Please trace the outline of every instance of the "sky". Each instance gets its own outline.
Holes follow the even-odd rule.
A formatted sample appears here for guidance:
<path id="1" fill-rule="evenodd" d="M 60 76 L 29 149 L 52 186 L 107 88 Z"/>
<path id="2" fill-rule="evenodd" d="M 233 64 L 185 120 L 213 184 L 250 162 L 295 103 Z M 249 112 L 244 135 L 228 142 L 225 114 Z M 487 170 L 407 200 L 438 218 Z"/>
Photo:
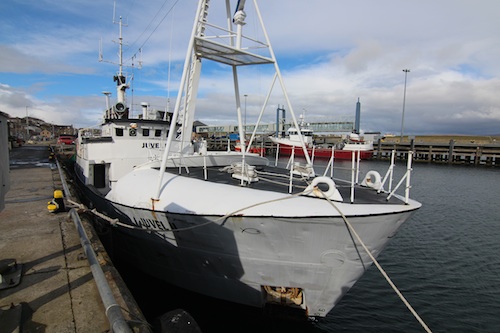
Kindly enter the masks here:
<path id="1" fill-rule="evenodd" d="M 500 1 L 496 0 L 293 0 L 267 0 L 258 3 L 295 115 L 305 114 L 306 121 L 335 121 L 354 117 L 357 99 L 361 101 L 361 130 L 400 135 L 402 128 L 405 135 L 445 134 L 484 135 L 500 135 Z M 125 69 L 131 83 L 127 101 L 135 113 L 140 113 L 140 102 L 147 102 L 156 109 L 173 108 L 197 4 L 197 0 L 96 0 L 5 0 L 0 2 L 0 110 L 14 117 L 32 116 L 59 125 L 72 125 L 79 128 L 95 126 L 100 123 L 105 105 L 104 90 L 116 97 L 113 75 L 117 72 L 118 24 L 112 23 L 121 17 L 125 25 L 123 29 Z M 197 119 L 209 125 L 236 124 L 233 86 L 231 72 L 213 63 L 204 62 L 197 107 Z M 247 123 L 255 123 L 270 85 L 270 70 L 247 66 L 241 69 L 240 93 Z M 245 34 L 261 38 L 264 34 L 256 25 L 257 21 L 251 0 L 247 0 Z M 283 98 L 273 94 L 263 119 L 267 123 L 275 122 L 277 105 L 286 104 Z M 224 18 L 223 0 L 212 0 L 209 19 Z M 103 61 L 98 61 L 101 44 Z"/>

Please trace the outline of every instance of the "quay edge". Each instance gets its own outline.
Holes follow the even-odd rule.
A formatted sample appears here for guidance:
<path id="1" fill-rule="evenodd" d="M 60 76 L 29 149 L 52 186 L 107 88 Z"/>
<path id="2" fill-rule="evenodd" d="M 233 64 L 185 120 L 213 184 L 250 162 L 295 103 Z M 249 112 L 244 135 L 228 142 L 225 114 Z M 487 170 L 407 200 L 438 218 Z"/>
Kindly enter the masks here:
<path id="1" fill-rule="evenodd" d="M 0 322 L 18 331 L 75 332 L 102 332 L 110 330 L 109 325 L 91 270 L 83 252 L 77 232 L 67 213 L 50 213 L 47 209 L 47 203 L 51 200 L 55 189 L 62 189 L 58 169 L 49 165 L 49 151 L 47 146 L 27 146 L 14 149 L 11 153 L 10 188 L 5 197 L 5 208 L 0 213 L 0 260 L 15 259 L 18 267 L 23 269 L 19 285 L 0 289 Z M 117 302 L 122 309 L 128 322 L 139 322 L 132 327 L 134 332 L 151 332 L 144 317 L 90 225 L 84 222 L 84 226 Z M 40 166 L 21 164 L 23 156 L 33 161 L 34 157 L 37 161 L 33 163 Z"/>

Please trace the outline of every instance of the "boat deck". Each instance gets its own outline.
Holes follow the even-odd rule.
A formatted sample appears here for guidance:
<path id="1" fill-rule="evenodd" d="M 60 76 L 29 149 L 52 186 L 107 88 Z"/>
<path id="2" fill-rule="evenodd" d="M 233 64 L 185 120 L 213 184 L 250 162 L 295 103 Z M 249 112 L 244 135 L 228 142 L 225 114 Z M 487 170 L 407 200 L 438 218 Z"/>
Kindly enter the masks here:
<path id="1" fill-rule="evenodd" d="M 289 193 L 289 185 L 290 177 L 289 170 L 270 166 L 261 166 L 256 169 L 259 180 L 243 186 L 265 191 L 270 191 L 279 192 L 284 194 Z M 378 193 L 374 189 L 356 184 L 354 187 L 354 200 L 353 204 L 403 204 L 401 200 L 393 196 L 387 201 L 388 193 L 384 192 Z M 231 173 L 223 170 L 223 167 L 207 168 L 207 179 L 213 182 L 237 186 L 241 186 L 241 180 L 234 178 Z M 185 177 L 200 179 L 206 179 L 203 167 L 191 167 L 187 169 L 183 168 L 179 171 L 179 168 L 167 168 L 167 172 L 181 175 Z M 297 194 L 305 190 L 312 180 L 297 176 L 293 176 L 293 181 L 292 194 Z M 336 187 L 342 195 L 343 203 L 350 203 L 351 191 L 351 183 L 337 180 Z M 319 188 L 326 191 L 326 184 L 324 189 L 320 183 Z"/>

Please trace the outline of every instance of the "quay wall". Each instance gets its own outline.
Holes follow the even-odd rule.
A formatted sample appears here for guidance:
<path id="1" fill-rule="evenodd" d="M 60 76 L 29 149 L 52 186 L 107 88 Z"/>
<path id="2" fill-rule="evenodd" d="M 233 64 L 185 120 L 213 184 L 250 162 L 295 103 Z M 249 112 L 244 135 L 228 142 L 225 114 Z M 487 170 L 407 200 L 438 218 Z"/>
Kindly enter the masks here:
<path id="1" fill-rule="evenodd" d="M 465 164 L 493 166 L 498 166 L 500 161 L 500 143 L 490 143 L 486 144 L 480 143 L 469 143 L 457 142 L 452 139 L 448 143 L 432 142 L 416 142 L 414 139 L 409 142 L 384 142 L 380 140 L 375 144 L 374 149 L 373 159 L 382 160 L 391 158 L 392 151 L 396 150 L 396 159 L 407 160 L 409 152 L 413 150 L 413 161 L 418 162 L 456 164 Z"/>

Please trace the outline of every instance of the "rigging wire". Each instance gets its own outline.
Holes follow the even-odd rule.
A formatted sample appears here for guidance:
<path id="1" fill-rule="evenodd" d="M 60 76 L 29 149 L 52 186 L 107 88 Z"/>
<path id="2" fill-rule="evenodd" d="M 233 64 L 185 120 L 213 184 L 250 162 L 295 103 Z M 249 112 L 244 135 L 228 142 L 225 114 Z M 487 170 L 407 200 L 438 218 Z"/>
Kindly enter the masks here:
<path id="1" fill-rule="evenodd" d="M 170 110 L 170 94 L 171 88 L 170 90 L 171 76 L 171 67 L 172 49 L 173 31 L 174 25 L 173 27 L 174 20 L 171 20 L 171 27 L 170 32 L 171 32 L 169 44 L 168 64 L 167 85 L 167 99 L 166 104 L 167 102 L 165 116 L 165 120 L 167 116 L 167 112 L 171 111 Z M 174 9 L 173 7 L 172 10 Z"/>
<path id="2" fill-rule="evenodd" d="M 169 0 L 165 0 L 161 7 L 160 8 L 156 13 L 154 17 L 152 18 L 147 26 L 144 30 L 131 45 L 129 48 L 132 48 L 142 37 L 150 27 L 153 23 L 161 11 L 168 1 Z"/>
<path id="3" fill-rule="evenodd" d="M 139 47 L 137 51 L 129 58 L 129 60 L 136 56 L 137 54 L 144 46 L 149 40 L 163 22 L 165 19 L 172 11 L 175 7 L 179 1 L 180 0 L 176 0 L 170 8 L 161 19 L 147 37 L 144 41 Z M 143 32 L 131 45 L 128 49 L 131 49 L 142 37 L 146 32 L 156 18 L 159 14 L 161 10 L 166 4 L 169 0 L 165 0 L 165 1 L 154 17 L 150 22 Z"/>

